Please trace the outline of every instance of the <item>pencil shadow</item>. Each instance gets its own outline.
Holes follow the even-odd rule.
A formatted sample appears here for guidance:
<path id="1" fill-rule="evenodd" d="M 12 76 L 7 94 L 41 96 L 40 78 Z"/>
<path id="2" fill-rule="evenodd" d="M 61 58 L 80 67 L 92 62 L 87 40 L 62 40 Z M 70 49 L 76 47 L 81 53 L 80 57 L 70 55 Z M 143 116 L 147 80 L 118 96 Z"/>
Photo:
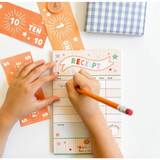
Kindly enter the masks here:
<path id="1" fill-rule="evenodd" d="M 75 17 L 77 24 L 78 28 L 80 31 L 84 31 L 85 24 L 86 18 L 87 3 L 88 2 L 77 2 L 75 3 L 76 7 L 75 5 L 76 10 Z"/>

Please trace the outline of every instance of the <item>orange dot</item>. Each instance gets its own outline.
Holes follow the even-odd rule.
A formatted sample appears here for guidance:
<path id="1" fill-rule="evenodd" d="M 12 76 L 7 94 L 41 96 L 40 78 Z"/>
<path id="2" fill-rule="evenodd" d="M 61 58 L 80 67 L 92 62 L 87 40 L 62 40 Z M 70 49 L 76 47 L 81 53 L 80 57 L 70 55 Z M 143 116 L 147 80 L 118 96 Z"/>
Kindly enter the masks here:
<path id="1" fill-rule="evenodd" d="M 107 54 L 110 55 L 110 53 Z"/>

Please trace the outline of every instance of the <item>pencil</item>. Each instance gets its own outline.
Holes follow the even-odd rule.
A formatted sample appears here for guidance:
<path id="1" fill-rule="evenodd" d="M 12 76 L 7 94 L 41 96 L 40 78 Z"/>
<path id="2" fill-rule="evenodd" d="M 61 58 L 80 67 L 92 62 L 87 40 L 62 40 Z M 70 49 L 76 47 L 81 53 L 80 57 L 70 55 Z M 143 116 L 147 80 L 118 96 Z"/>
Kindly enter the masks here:
<path id="1" fill-rule="evenodd" d="M 76 89 L 76 91 L 87 96 L 96 100 L 107 105 L 108 106 L 109 106 L 121 112 L 131 116 L 133 113 L 133 111 L 132 110 L 125 107 L 121 105 L 114 102 L 113 102 L 101 97 L 87 91 L 79 88 L 79 87 L 74 88 Z"/>

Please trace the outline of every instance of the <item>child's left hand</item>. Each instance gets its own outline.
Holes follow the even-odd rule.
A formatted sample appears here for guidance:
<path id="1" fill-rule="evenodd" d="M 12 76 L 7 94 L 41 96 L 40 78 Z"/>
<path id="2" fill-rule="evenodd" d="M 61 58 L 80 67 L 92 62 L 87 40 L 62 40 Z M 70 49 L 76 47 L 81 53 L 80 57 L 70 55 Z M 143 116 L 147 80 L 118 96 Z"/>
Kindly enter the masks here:
<path id="1" fill-rule="evenodd" d="M 46 83 L 50 81 L 55 79 L 57 77 L 57 73 L 51 74 L 46 76 L 40 77 L 44 72 L 54 67 L 55 63 L 53 62 L 47 64 L 43 64 L 45 63 L 44 59 L 39 61 L 31 64 L 30 62 L 24 64 L 17 70 L 11 83 L 8 90 L 5 101 L 0 110 L 2 114 L 6 119 L 7 120 L 13 124 L 21 118 L 26 116 L 38 110 L 51 104 L 56 101 L 59 101 L 59 98 L 54 96 L 43 100 L 38 100 L 35 96 L 36 91 L 40 88 Z"/>

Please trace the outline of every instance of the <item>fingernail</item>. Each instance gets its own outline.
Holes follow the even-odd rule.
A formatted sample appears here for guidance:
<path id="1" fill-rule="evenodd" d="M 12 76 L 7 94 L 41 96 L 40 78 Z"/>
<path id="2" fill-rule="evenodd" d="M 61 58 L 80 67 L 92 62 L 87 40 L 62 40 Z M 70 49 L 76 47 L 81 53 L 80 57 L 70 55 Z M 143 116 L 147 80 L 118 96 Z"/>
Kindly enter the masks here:
<path id="1" fill-rule="evenodd" d="M 55 64 L 55 62 L 53 61 L 49 63 L 56 65 Z"/>
<path id="2" fill-rule="evenodd" d="M 57 100 L 54 101 L 56 102 L 61 101 L 59 99 Z"/>
<path id="3" fill-rule="evenodd" d="M 56 77 L 59 73 L 60 72 L 55 72 L 54 74 Z"/>
<path id="4" fill-rule="evenodd" d="M 45 60 L 43 59 L 41 59 L 40 62 L 45 62 Z"/>

